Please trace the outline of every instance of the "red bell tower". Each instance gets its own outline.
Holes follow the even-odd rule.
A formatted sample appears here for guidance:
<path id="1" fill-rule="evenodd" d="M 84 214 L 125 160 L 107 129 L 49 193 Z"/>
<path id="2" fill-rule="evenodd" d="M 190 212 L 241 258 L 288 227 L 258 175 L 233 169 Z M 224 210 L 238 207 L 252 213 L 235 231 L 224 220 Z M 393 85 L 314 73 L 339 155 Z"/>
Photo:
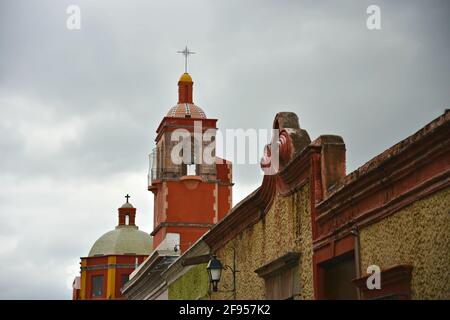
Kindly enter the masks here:
<path id="1" fill-rule="evenodd" d="M 208 119 L 202 109 L 193 103 L 193 82 L 191 77 L 186 71 L 180 78 L 178 84 L 178 102 L 167 114 L 162 120 L 157 130 L 156 145 L 150 157 L 151 164 L 150 168 L 148 189 L 154 193 L 154 216 L 153 245 L 155 249 L 161 244 L 169 233 L 179 234 L 182 253 L 215 224 L 225 216 L 232 206 L 232 170 L 231 163 L 216 157 L 214 145 L 217 119 Z M 185 149 L 178 152 L 180 141 L 177 137 L 179 132 L 184 132 L 188 137 L 191 148 Z M 207 147 L 209 151 L 210 157 L 214 161 L 204 161 L 204 151 Z M 174 161 L 174 155 L 184 157 L 181 163 Z M 186 150 L 190 150 L 190 154 L 186 155 Z"/>

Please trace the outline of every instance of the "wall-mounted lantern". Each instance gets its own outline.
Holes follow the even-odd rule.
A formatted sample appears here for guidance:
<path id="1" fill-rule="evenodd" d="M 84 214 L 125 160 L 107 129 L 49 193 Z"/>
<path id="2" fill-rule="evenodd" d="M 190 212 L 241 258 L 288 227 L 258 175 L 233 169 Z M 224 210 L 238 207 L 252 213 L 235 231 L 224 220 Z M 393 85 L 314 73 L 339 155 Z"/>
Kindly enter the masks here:
<path id="1" fill-rule="evenodd" d="M 210 261 L 208 262 L 207 269 L 208 274 L 210 282 L 211 283 L 213 287 L 213 291 L 216 292 L 218 291 L 217 287 L 219 280 L 220 282 L 221 275 L 223 268 L 222 264 L 218 258 L 214 255 Z"/>
<path id="2" fill-rule="evenodd" d="M 236 255 L 235 248 L 232 248 L 233 252 L 233 267 L 227 265 L 223 266 L 220 260 L 214 254 L 208 263 L 207 268 L 209 279 L 212 286 L 214 292 L 218 292 L 218 284 L 220 280 L 221 276 L 223 270 L 229 269 L 232 273 L 233 282 L 233 286 L 232 290 L 224 291 L 225 292 L 233 292 L 233 298 L 236 299 L 236 273 L 239 272 L 236 268 Z"/>

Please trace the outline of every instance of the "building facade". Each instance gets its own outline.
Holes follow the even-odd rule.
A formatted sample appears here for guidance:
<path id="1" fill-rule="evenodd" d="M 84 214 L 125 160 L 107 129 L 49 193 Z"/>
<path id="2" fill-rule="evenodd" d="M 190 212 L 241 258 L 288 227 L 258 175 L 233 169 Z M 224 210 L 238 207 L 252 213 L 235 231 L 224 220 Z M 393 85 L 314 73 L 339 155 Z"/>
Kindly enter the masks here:
<path id="1" fill-rule="evenodd" d="M 130 275 L 144 260 L 152 251 L 152 239 L 150 235 L 144 232 L 139 230 L 135 223 L 136 209 L 129 203 L 127 197 L 127 201 L 123 206 L 118 209 L 118 224 L 115 229 L 104 234 L 95 242 L 87 256 L 81 258 L 81 275 L 74 280 L 73 289 L 73 299 L 77 300 L 116 299 L 124 299 L 121 289 L 128 280 Z"/>
<path id="2" fill-rule="evenodd" d="M 180 238 L 179 249 L 183 252 L 223 217 L 231 209 L 232 201 L 232 164 L 215 156 L 215 136 L 217 119 L 207 118 L 204 111 L 198 106 L 193 103 L 193 82 L 191 76 L 185 72 L 180 78 L 178 84 L 178 103 L 168 111 L 157 129 L 156 146 L 151 155 L 151 162 L 148 188 L 154 195 L 154 229 L 152 233 L 155 249 L 163 242 L 167 234 L 179 234 Z M 205 153 L 210 155 L 210 159 L 205 159 Z"/>
<path id="3" fill-rule="evenodd" d="M 350 174 L 346 174 L 346 147 L 342 136 L 322 135 L 312 141 L 307 132 L 301 128 L 296 114 L 289 112 L 276 113 L 272 127 L 275 134 L 262 155 L 261 168 L 265 174 L 259 187 L 232 208 L 232 164 L 215 156 L 216 119 L 207 118 L 203 110 L 193 103 L 193 82 L 190 74 L 184 73 L 178 81 L 178 102 L 163 118 L 157 130 L 156 146 L 151 156 L 148 190 L 154 194 L 154 229 L 151 236 L 139 231 L 134 222 L 136 209 L 127 202 L 119 210 L 119 223 L 116 229 L 104 235 L 95 243 L 87 257 L 81 258 L 81 277 L 74 281 L 74 299 L 81 299 L 262 299 L 450 299 L 450 168 L 450 114 L 449 110 L 413 134 L 372 159 Z M 206 266 L 214 257 L 223 265 L 222 276 L 215 291 L 209 279 Z"/>
<path id="4" fill-rule="evenodd" d="M 341 137 L 329 135 L 321 136 L 311 142 L 306 132 L 300 129 L 296 115 L 291 113 L 281 113 L 276 116 L 273 127 L 280 130 L 278 143 L 279 147 L 280 164 L 274 175 L 266 175 L 260 187 L 233 208 L 230 213 L 168 267 L 162 280 L 168 288 L 168 297 L 175 299 L 439 299 L 450 299 L 450 272 L 447 265 L 450 260 L 450 133 L 450 112 L 448 111 L 411 136 L 393 146 L 347 176 L 345 170 L 345 144 Z M 206 262 L 215 254 L 225 267 L 216 293 L 206 280 Z M 269 145 L 262 161 L 263 170 L 271 167 L 271 153 Z M 233 265 L 238 272 L 231 272 Z"/>
<path id="5" fill-rule="evenodd" d="M 232 204 L 232 167 L 230 162 L 215 156 L 215 140 L 217 119 L 207 118 L 205 112 L 198 106 L 193 103 L 193 81 L 189 73 L 183 73 L 178 82 L 178 103 L 170 109 L 157 128 L 156 146 L 151 155 L 148 190 L 154 194 L 154 208 L 153 253 L 131 274 L 129 282 L 124 286 L 122 292 L 130 299 L 169 299 L 169 291 L 164 272 L 177 258 L 191 247 L 230 211 Z"/>

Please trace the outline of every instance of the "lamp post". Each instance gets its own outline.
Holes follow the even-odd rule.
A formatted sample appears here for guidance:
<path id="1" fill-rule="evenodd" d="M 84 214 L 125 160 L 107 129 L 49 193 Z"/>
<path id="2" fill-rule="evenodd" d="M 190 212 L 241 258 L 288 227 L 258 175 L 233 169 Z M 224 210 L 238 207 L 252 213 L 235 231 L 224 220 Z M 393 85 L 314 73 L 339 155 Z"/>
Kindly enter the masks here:
<path id="1" fill-rule="evenodd" d="M 222 270 L 228 269 L 232 272 L 233 282 L 233 286 L 232 290 L 223 292 L 233 292 L 233 299 L 236 300 L 236 272 L 240 272 L 236 268 L 236 257 L 235 248 L 232 248 L 233 252 L 233 267 L 227 265 L 223 266 L 220 260 L 214 254 L 208 263 L 207 268 L 208 276 L 214 292 L 218 292 L 218 284 L 221 278 Z"/>

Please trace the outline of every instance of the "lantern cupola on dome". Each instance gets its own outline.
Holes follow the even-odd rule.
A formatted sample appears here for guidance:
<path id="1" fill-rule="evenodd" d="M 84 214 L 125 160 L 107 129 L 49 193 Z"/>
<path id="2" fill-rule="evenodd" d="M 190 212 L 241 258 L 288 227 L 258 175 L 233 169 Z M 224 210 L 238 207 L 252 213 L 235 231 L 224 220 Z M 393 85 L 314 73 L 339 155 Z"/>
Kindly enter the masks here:
<path id="1" fill-rule="evenodd" d="M 118 224 L 115 229 L 104 234 L 95 242 L 90 251 L 88 256 L 119 255 L 135 254 L 136 255 L 149 255 L 152 250 L 152 237 L 147 233 L 139 230 L 135 223 L 136 210 L 128 200 L 130 196 L 126 195 L 126 202 L 118 209 L 119 215 Z"/>
<path id="2" fill-rule="evenodd" d="M 203 110 L 198 106 L 193 103 L 193 81 L 191 76 L 186 72 L 181 75 L 181 76 L 178 82 L 178 103 L 168 111 L 166 117 L 187 118 L 198 118 L 205 119 L 206 116 Z"/>

